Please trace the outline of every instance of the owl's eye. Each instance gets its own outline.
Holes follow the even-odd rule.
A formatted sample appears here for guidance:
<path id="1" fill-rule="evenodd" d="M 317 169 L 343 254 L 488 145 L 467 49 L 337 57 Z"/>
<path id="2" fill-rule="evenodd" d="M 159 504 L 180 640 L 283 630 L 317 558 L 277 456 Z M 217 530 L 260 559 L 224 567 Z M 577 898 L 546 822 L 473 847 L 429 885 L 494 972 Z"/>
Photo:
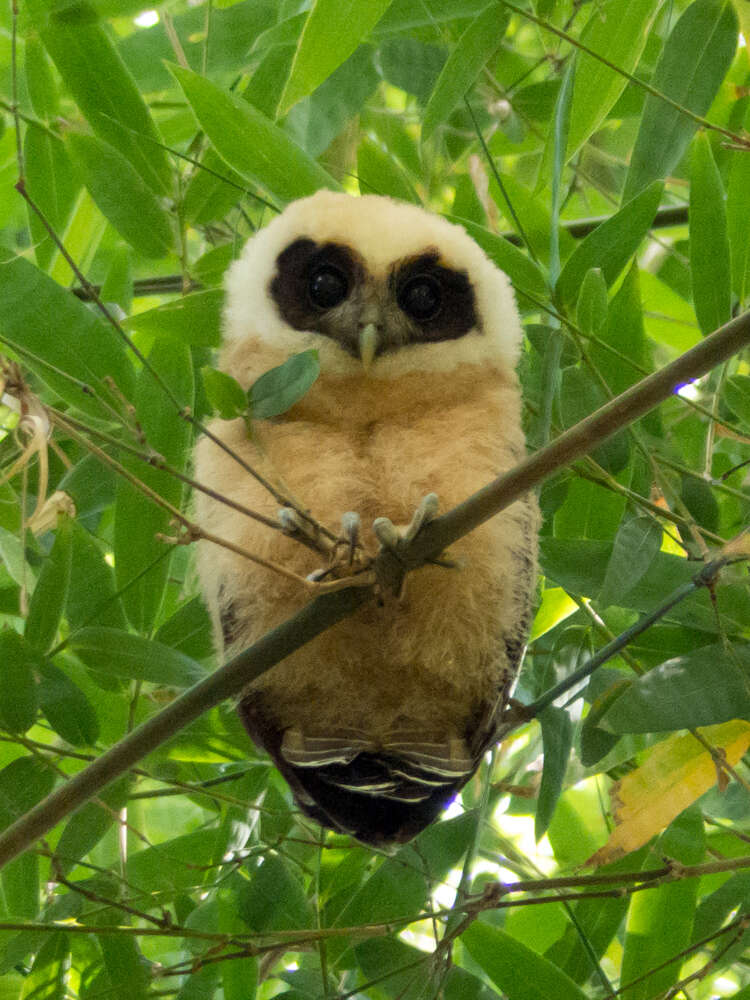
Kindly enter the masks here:
<path id="1" fill-rule="evenodd" d="M 418 322 L 425 322 L 435 318 L 440 311 L 442 304 L 442 290 L 440 284 L 434 277 L 427 275 L 419 275 L 409 280 L 398 293 L 398 303 L 401 309 Z"/>
<path id="2" fill-rule="evenodd" d="M 349 290 L 347 276 L 337 268 L 331 265 L 323 265 L 312 272 L 309 280 L 308 289 L 309 297 L 312 304 L 322 309 L 330 309 L 342 302 L 347 296 Z"/>

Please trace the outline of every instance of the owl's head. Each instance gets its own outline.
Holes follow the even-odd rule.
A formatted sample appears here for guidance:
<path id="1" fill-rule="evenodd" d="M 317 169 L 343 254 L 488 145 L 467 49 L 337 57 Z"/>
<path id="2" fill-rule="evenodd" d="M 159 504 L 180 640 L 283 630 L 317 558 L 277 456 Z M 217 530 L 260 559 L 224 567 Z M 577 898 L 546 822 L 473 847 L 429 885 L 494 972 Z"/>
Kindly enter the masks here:
<path id="1" fill-rule="evenodd" d="M 350 376 L 366 371 L 373 378 L 388 378 L 411 371 L 448 371 L 463 363 L 509 370 L 516 366 L 522 332 L 508 277 L 496 268 L 463 229 L 416 206 L 375 195 L 356 197 L 324 190 L 292 204 L 250 240 L 228 274 L 224 337 L 227 349 L 250 338 L 289 354 L 312 348 L 318 349 L 323 372 Z"/>

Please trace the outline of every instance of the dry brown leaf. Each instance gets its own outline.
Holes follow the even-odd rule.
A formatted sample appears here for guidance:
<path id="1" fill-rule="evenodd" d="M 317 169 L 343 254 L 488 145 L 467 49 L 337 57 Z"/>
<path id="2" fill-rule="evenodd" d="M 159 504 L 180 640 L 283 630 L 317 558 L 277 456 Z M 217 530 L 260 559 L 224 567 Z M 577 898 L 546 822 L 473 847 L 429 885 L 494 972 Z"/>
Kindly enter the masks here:
<path id="1" fill-rule="evenodd" d="M 606 844 L 587 861 L 587 865 L 603 865 L 637 849 L 662 830 L 680 813 L 717 782 L 717 769 L 715 759 L 692 734 L 674 734 L 647 752 L 640 766 L 612 787 L 613 815 L 616 827 Z M 701 735 L 732 766 L 738 762 L 750 745 L 750 722 L 735 720 L 724 724 L 700 728 Z"/>

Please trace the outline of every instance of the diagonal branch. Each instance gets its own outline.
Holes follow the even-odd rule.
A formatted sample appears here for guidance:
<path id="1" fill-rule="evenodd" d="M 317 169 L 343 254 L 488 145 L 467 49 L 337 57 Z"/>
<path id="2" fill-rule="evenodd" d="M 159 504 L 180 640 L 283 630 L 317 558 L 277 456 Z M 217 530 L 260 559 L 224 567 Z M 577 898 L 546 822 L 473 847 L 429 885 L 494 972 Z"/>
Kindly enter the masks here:
<path id="1" fill-rule="evenodd" d="M 319 634 L 356 611 L 373 596 L 373 588 L 351 587 L 321 596 L 207 678 L 195 685 L 26 813 L 0 835 L 0 868 L 138 761 L 212 707 L 237 694 L 253 680 Z M 423 529 L 398 559 L 389 550 L 382 550 L 375 563 L 380 578 L 398 579 L 438 555 L 444 548 L 502 510 L 564 466 L 589 451 L 669 397 L 679 385 L 700 377 L 750 344 L 750 310 L 725 325 L 675 361 L 627 390 L 511 470 Z"/>

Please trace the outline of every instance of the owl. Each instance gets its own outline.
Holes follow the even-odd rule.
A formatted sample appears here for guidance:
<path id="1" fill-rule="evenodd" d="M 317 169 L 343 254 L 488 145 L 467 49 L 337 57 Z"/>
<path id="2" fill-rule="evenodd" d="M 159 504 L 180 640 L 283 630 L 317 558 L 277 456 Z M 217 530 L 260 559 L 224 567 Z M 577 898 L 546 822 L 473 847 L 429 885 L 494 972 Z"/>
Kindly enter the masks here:
<path id="1" fill-rule="evenodd" d="M 279 504 L 229 453 L 245 461 L 320 522 L 336 529 L 346 511 L 359 515 L 363 548 L 378 551 L 372 521 L 386 517 L 396 526 L 408 525 L 426 494 L 435 493 L 446 511 L 525 457 L 517 365 L 522 333 L 510 283 L 463 229 L 416 206 L 384 198 L 322 191 L 291 204 L 251 239 L 229 271 L 219 367 L 247 388 L 265 372 L 305 349 L 317 349 L 321 375 L 307 394 L 282 416 L 254 422 L 250 435 L 243 419 L 210 423 L 226 450 L 205 436 L 195 448 L 196 477 L 220 494 L 275 519 Z M 242 693 L 238 711 L 254 743 L 266 750 L 290 786 L 301 810 L 320 824 L 378 847 L 408 841 L 432 821 L 476 770 L 484 753 L 493 743 L 524 650 L 535 582 L 538 510 L 529 495 L 451 546 L 452 568 L 430 564 L 412 573 L 400 598 L 369 603 L 263 674 Z M 304 588 L 224 547 L 200 541 L 197 554 L 198 573 L 223 655 L 236 654 L 300 609 L 311 597 Z M 304 577 L 320 567 L 320 556 L 282 531 L 275 531 L 204 495 L 196 497 L 196 518 L 203 529 Z"/>

